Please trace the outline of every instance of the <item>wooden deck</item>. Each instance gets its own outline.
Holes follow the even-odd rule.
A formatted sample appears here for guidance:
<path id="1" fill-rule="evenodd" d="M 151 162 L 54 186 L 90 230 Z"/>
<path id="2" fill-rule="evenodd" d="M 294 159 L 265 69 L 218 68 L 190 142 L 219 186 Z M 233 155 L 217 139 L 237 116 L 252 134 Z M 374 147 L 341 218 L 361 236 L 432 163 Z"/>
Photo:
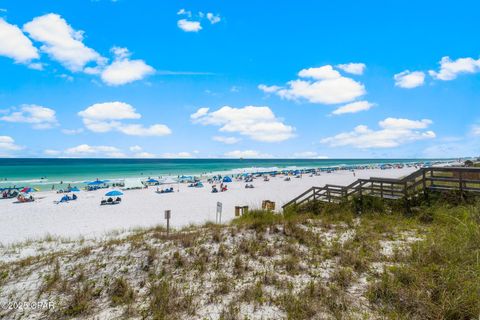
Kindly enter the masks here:
<path id="1" fill-rule="evenodd" d="M 284 210 L 287 206 L 300 205 L 312 201 L 337 202 L 345 201 L 354 197 L 365 195 L 379 197 L 383 199 L 400 199 L 404 198 L 408 199 L 422 194 L 426 195 L 430 190 L 442 192 L 447 191 L 458 191 L 461 197 L 466 192 L 471 192 L 480 193 L 480 168 L 452 167 L 434 167 L 430 168 L 422 168 L 401 179 L 381 178 L 359 179 L 347 186 L 343 186 L 328 184 L 322 187 L 312 187 L 283 206 Z"/>

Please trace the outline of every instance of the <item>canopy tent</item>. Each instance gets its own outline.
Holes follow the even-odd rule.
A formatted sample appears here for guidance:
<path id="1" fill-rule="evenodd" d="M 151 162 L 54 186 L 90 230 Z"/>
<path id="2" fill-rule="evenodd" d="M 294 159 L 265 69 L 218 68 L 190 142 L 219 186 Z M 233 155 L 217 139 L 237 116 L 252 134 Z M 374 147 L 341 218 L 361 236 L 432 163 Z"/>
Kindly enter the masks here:
<path id="1" fill-rule="evenodd" d="M 195 182 L 195 178 L 192 176 L 187 176 L 183 175 L 179 177 L 179 182 Z"/>
<path id="2" fill-rule="evenodd" d="M 127 178 L 126 180 L 125 178 L 123 190 L 136 189 L 140 189 L 144 187 L 143 182 L 142 184 L 142 179 L 138 178 Z"/>
<path id="3" fill-rule="evenodd" d="M 229 176 L 225 176 L 222 181 L 225 183 L 228 182 L 232 182 L 232 180 Z"/>
<path id="4" fill-rule="evenodd" d="M 171 177 L 167 177 L 165 178 L 160 180 L 160 183 L 163 184 L 170 184 L 177 183 L 177 181 Z"/>

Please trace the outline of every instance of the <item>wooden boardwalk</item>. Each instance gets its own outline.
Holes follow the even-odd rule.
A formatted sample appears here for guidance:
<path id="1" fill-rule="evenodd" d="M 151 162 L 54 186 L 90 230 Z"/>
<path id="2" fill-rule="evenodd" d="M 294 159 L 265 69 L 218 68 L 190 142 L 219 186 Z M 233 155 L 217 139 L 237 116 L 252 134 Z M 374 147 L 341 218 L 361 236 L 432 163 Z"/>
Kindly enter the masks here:
<path id="1" fill-rule="evenodd" d="M 425 195 L 430 191 L 458 191 L 461 197 L 466 192 L 471 192 L 480 193 L 480 168 L 460 167 L 434 167 L 430 168 L 422 168 L 405 177 L 400 179 L 382 178 L 359 179 L 347 186 L 327 184 L 323 187 L 312 187 L 283 206 L 284 210 L 287 206 L 300 205 L 310 201 L 339 202 L 351 199 L 351 198 L 365 195 L 377 197 L 384 199 L 409 199 L 423 193 Z"/>

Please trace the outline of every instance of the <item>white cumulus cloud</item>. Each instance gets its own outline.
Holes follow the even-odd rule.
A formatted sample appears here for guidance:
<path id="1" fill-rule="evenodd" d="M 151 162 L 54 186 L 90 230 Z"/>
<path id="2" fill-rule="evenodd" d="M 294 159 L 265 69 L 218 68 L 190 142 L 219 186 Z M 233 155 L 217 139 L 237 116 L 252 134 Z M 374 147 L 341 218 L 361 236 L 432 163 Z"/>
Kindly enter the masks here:
<path id="1" fill-rule="evenodd" d="M 475 60 L 475 59 L 469 57 L 465 58 L 460 58 L 455 60 L 451 60 L 447 55 L 441 59 L 440 64 L 440 70 L 438 71 L 430 70 L 429 73 L 433 78 L 446 81 L 456 79 L 459 74 L 476 73 L 480 72 L 480 59 Z"/>
<path id="2" fill-rule="evenodd" d="M 0 117 L 0 121 L 1 120 L 14 123 L 27 123 L 32 124 L 34 129 L 48 129 L 58 125 L 56 114 L 55 110 L 45 107 L 37 105 L 22 105 L 18 111 L 11 111 L 4 116 Z"/>
<path id="3" fill-rule="evenodd" d="M 201 108 L 195 113 L 191 115 L 192 122 L 204 125 L 209 125 L 220 126 L 220 132 L 235 133 L 251 138 L 253 140 L 265 142 L 280 142 L 292 138 L 294 135 L 295 128 L 291 126 L 284 124 L 282 120 L 276 117 L 272 110 L 268 107 L 264 106 L 248 106 L 241 108 L 234 108 L 229 106 L 225 106 L 210 113 L 208 108 Z"/>
<path id="4" fill-rule="evenodd" d="M 5 19 L 0 18 L 0 55 L 8 57 L 12 59 L 18 63 L 28 63 L 32 60 L 40 58 L 37 49 L 33 45 L 29 38 L 25 36 L 21 30 L 15 25 L 10 24 L 4 20 Z"/>
<path id="5" fill-rule="evenodd" d="M 274 85 L 270 86 L 264 84 L 260 84 L 257 88 L 266 93 L 274 93 L 280 90 L 282 87 Z"/>
<path id="6" fill-rule="evenodd" d="M 170 134 L 171 130 L 166 125 L 160 124 L 154 124 L 147 127 L 140 124 L 126 124 L 121 121 L 125 120 L 140 119 L 142 114 L 137 113 L 134 107 L 127 103 L 115 101 L 115 102 L 96 103 L 77 113 L 81 117 L 86 128 L 94 132 L 108 132 L 114 130 L 121 132 L 128 135 L 139 136 L 161 136 Z"/>
<path id="7" fill-rule="evenodd" d="M 8 136 L 0 136 L 0 150 L 5 151 L 17 151 L 23 149 L 23 147 L 16 144 L 15 145 L 15 141 L 12 137 Z"/>
<path id="8" fill-rule="evenodd" d="M 339 115 L 349 113 L 355 113 L 368 110 L 374 106 L 374 104 L 367 101 L 356 101 L 358 102 L 353 102 L 339 107 L 332 112 L 332 114 L 337 115 Z"/>
<path id="9" fill-rule="evenodd" d="M 417 120 L 413 120 L 397 118 L 388 118 L 379 122 L 380 130 L 373 130 L 364 125 L 356 126 L 353 131 L 341 133 L 334 136 L 322 139 L 321 143 L 327 144 L 334 147 L 341 146 L 350 146 L 363 149 L 368 148 L 390 148 L 414 141 L 435 138 L 435 132 L 428 130 L 424 130 L 433 122 L 429 119 Z"/>
<path id="10" fill-rule="evenodd" d="M 299 77 L 306 78 L 312 78 L 317 80 L 334 79 L 340 78 L 341 76 L 339 72 L 333 69 L 334 68 L 330 65 L 325 65 L 325 66 L 314 68 L 302 69 L 298 74 Z"/>
<path id="11" fill-rule="evenodd" d="M 193 16 L 192 15 L 192 12 L 191 11 L 187 11 L 187 10 L 183 8 L 181 9 L 177 12 L 177 15 L 185 15 L 189 17 Z"/>
<path id="12" fill-rule="evenodd" d="M 102 157 L 100 156 L 117 158 L 119 157 L 123 157 L 127 156 L 116 147 L 99 145 L 101 146 L 91 146 L 87 144 L 82 144 L 65 150 L 65 154 L 72 156 L 89 157 Z"/>
<path id="13" fill-rule="evenodd" d="M 206 15 L 207 19 L 209 20 L 211 24 L 215 24 L 220 22 L 221 20 L 221 19 L 220 15 L 216 15 L 210 12 L 209 11 Z"/>
<path id="14" fill-rule="evenodd" d="M 357 75 L 361 75 L 363 74 L 365 69 L 366 69 L 366 65 L 363 63 L 349 63 L 345 64 L 341 64 L 337 65 L 338 68 L 348 73 Z"/>
<path id="15" fill-rule="evenodd" d="M 415 71 L 411 72 L 408 70 L 406 70 L 402 72 L 394 75 L 395 85 L 396 86 L 403 88 L 407 88 L 408 89 L 413 88 L 424 85 L 425 76 L 425 73 L 420 71 Z"/>
<path id="16" fill-rule="evenodd" d="M 198 21 L 193 21 L 185 19 L 180 19 L 179 21 L 178 19 L 177 25 L 180 29 L 186 32 L 197 32 L 201 30 L 202 28 L 201 23 Z"/>
<path id="17" fill-rule="evenodd" d="M 23 26 L 23 30 L 28 33 L 31 38 L 42 43 L 41 50 L 49 55 L 53 59 L 59 62 L 68 69 L 74 72 L 82 71 L 87 64 L 94 61 L 98 64 L 103 64 L 106 60 L 93 49 L 86 46 L 83 42 L 83 31 L 75 30 L 59 14 L 50 13 L 45 15 L 37 17 Z"/>
<path id="18" fill-rule="evenodd" d="M 285 99 L 292 100 L 305 100 L 311 103 L 334 104 L 350 102 L 366 94 L 364 85 L 350 78 L 343 76 L 329 64 L 321 67 L 304 69 L 297 74 L 301 79 L 289 81 L 286 88 L 282 88 L 274 86 L 270 87 L 262 85 L 258 86 L 260 90 L 271 93 L 273 92 Z"/>
<path id="19" fill-rule="evenodd" d="M 122 85 L 136 81 L 141 80 L 147 76 L 152 74 L 156 71 L 154 68 L 148 65 L 142 60 L 129 60 L 130 54 L 127 48 L 113 47 L 112 51 L 115 56 L 114 61 L 101 72 L 101 78 L 104 83 L 111 86 L 117 86 Z"/>

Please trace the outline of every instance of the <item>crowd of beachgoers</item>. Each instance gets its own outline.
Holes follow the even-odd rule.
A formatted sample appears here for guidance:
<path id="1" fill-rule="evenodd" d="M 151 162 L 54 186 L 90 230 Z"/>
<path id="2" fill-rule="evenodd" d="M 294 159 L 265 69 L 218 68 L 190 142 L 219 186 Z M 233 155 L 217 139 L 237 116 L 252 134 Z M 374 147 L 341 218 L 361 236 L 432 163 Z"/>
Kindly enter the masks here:
<path id="1" fill-rule="evenodd" d="M 200 224 L 209 221 L 216 221 L 218 204 L 222 206 L 222 221 L 226 222 L 234 218 L 236 207 L 260 208 L 263 202 L 268 201 L 272 203 L 276 211 L 280 211 L 282 205 L 311 187 L 328 184 L 347 185 L 359 178 L 381 177 L 392 178 L 399 178 L 415 171 L 420 167 L 444 165 L 448 163 L 419 163 L 371 165 L 367 166 L 344 166 L 325 168 L 286 169 L 251 172 L 241 172 L 195 176 L 159 177 L 150 176 L 143 179 L 106 180 L 96 179 L 80 185 L 65 185 L 46 190 L 39 190 L 32 186 L 6 187 L 1 192 L 3 198 L 0 202 L 0 222 L 5 228 L 0 237 L 0 243 L 9 243 L 42 237 L 49 234 L 67 237 L 96 237 L 114 230 L 126 230 L 137 227 L 149 227 L 165 223 L 164 210 L 172 211 L 171 227 L 179 227 L 191 224 Z"/>
<path id="2" fill-rule="evenodd" d="M 150 186 L 156 186 L 156 193 L 170 193 L 175 191 L 173 185 L 182 183 L 195 188 L 201 188 L 205 187 L 205 183 L 209 183 L 212 193 L 223 192 L 228 191 L 228 183 L 235 181 L 245 182 L 245 188 L 255 189 L 254 180 L 259 178 L 266 182 L 272 177 L 283 176 L 285 181 L 290 181 L 291 178 L 301 178 L 303 175 L 318 176 L 324 173 L 329 173 L 339 171 L 350 171 L 355 175 L 355 170 L 378 169 L 383 170 L 407 167 L 412 168 L 417 168 L 441 164 L 445 164 L 444 160 L 435 162 L 425 162 L 366 165 L 336 166 L 332 167 L 316 168 L 280 169 L 276 170 L 262 171 L 261 170 L 230 174 L 203 174 L 199 176 L 193 175 L 181 175 L 174 177 L 170 176 L 164 177 L 160 176 L 156 177 L 119 179 L 97 179 L 74 184 L 61 182 L 58 184 L 51 184 L 51 190 L 60 193 L 72 193 L 72 195 L 64 195 L 59 199 L 58 203 L 76 200 L 78 197 L 77 193 L 81 191 L 91 191 L 114 188 L 125 190 L 148 188 Z M 33 202 L 35 199 L 34 193 L 41 190 L 36 186 L 28 186 L 6 185 L 8 181 L 3 181 L 3 187 L 0 187 L 0 199 L 16 199 L 17 202 Z M 117 204 L 121 202 L 120 197 L 124 194 L 118 190 L 115 194 L 106 194 L 108 204 Z M 41 180 L 47 180 L 43 176 Z"/>

